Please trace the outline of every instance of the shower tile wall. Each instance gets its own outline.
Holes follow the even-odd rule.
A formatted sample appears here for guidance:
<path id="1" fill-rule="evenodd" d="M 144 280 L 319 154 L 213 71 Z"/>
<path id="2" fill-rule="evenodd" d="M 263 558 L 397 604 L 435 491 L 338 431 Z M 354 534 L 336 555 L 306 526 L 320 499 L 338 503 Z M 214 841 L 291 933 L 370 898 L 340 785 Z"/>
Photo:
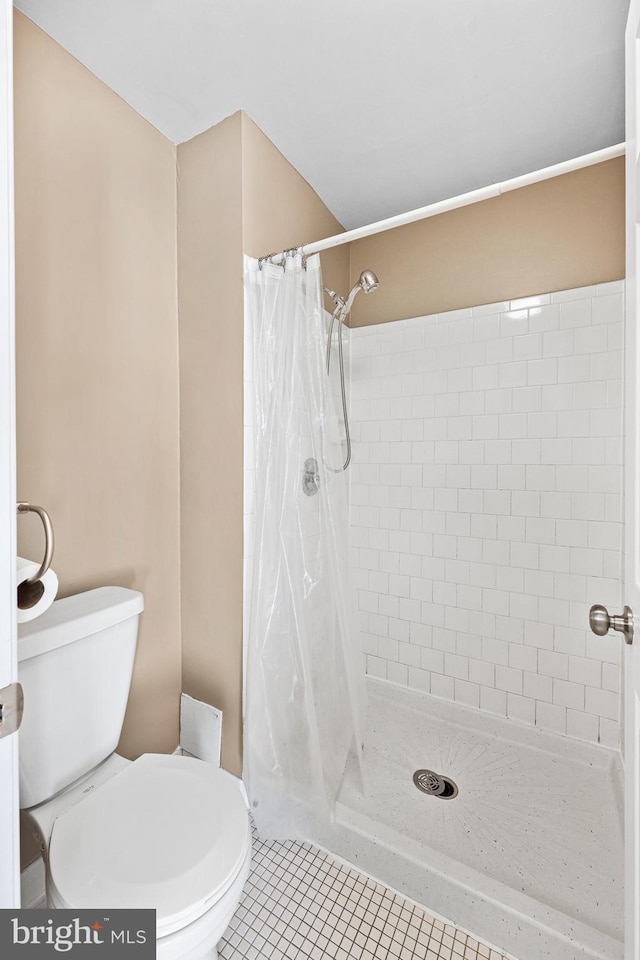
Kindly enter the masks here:
<path id="1" fill-rule="evenodd" d="M 560 733 L 615 747 L 619 742 L 621 638 L 597 638 L 587 630 L 588 607 L 596 601 L 617 609 L 621 603 L 622 519 L 622 282 L 618 282 L 352 330 L 351 334 L 351 404 L 354 447 L 351 486 L 352 550 L 368 674 Z"/>

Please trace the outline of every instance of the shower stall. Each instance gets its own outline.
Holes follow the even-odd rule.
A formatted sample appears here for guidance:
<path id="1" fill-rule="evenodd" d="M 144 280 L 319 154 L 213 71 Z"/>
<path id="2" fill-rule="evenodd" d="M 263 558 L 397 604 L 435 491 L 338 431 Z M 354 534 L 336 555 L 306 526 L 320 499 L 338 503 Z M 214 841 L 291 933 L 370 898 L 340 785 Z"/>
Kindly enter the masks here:
<path id="1" fill-rule="evenodd" d="M 339 322 L 331 340 L 330 385 L 344 457 L 348 454 L 341 396 L 347 397 L 354 449 L 347 473 L 351 577 L 359 611 L 353 647 L 364 652 L 368 705 L 362 757 L 348 757 L 332 819 L 307 827 L 307 836 L 413 899 L 523 960 L 536 958 L 614 960 L 623 956 L 623 793 L 620 757 L 620 643 L 595 637 L 588 629 L 588 605 L 594 595 L 612 608 L 621 605 L 622 517 L 622 404 L 620 355 L 623 315 L 621 282 L 349 330 Z M 348 302 L 331 293 L 338 315 Z M 340 371 L 350 371 L 345 391 Z"/>
<path id="2" fill-rule="evenodd" d="M 365 792 L 354 764 L 347 764 L 333 827 L 319 838 L 322 844 L 411 897 L 522 959 L 623 958 L 623 783 L 620 756 L 620 641 L 591 634 L 587 615 L 594 596 L 613 608 L 622 607 L 622 281 L 350 330 L 352 453 L 350 480 L 351 559 L 358 593 L 360 639 L 366 655 L 368 710 L 364 755 Z"/>
<path id="3" fill-rule="evenodd" d="M 327 800 L 321 815 L 288 821 L 288 812 L 273 829 L 310 839 L 472 934 L 522 960 L 622 960 L 624 955 L 623 770 L 621 760 L 622 644 L 617 637 L 597 636 L 589 630 L 589 606 L 596 601 L 618 611 L 623 605 L 623 280 L 558 291 L 432 315 L 367 324 L 368 301 L 361 300 L 360 327 L 344 325 L 357 292 L 377 289 L 377 276 L 366 270 L 346 297 L 324 288 L 334 313 L 320 307 L 314 314 L 314 371 L 322 367 L 318 388 L 327 434 L 310 456 L 308 442 L 295 443 L 289 504 L 313 517 L 314 536 L 328 507 L 327 488 L 338 492 L 345 529 L 321 576 L 306 583 L 314 603 L 320 581 L 333 584 L 322 600 L 333 610 L 335 584 L 348 585 L 357 610 L 353 619 L 345 596 L 340 644 L 361 681 L 337 670 L 337 685 L 322 691 L 321 710 L 330 714 L 336 748 L 331 776 L 315 780 L 314 794 Z M 257 531 L 254 388 L 266 351 L 249 347 L 256 328 L 247 334 L 247 409 L 245 623 L 254 622 L 256 551 L 265 531 Z M 331 635 L 328 660 L 336 664 L 332 612 L 311 638 L 320 650 Z M 300 689 L 280 702 L 297 737 L 302 723 L 290 721 Z M 278 805 L 292 803 L 281 786 L 296 778 L 295 762 L 280 785 Z M 245 724 L 250 798 L 253 743 Z M 296 634 L 299 622 L 293 617 L 280 632 Z M 384 264 L 372 263 L 385 289 Z M 356 691 L 364 679 L 366 713 Z M 274 784 L 283 771 L 273 761 Z M 248 659 L 255 639 L 246 636 Z M 249 679 L 244 703 L 252 704 Z M 300 336 L 291 326 L 282 336 Z"/>

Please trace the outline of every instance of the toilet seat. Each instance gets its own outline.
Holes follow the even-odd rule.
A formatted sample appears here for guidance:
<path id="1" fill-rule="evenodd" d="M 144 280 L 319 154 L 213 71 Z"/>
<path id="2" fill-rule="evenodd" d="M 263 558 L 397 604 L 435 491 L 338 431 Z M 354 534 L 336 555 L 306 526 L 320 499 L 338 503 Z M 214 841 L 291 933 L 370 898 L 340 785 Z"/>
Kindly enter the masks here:
<path id="1" fill-rule="evenodd" d="M 250 829 L 246 807 L 236 783 L 224 772 L 199 760 L 184 757 L 148 754 L 139 758 L 56 819 L 49 844 L 49 873 L 56 899 L 73 907 L 144 907 L 156 909 L 158 938 L 169 935 L 197 919 L 226 893 L 245 863 L 250 845 Z"/>

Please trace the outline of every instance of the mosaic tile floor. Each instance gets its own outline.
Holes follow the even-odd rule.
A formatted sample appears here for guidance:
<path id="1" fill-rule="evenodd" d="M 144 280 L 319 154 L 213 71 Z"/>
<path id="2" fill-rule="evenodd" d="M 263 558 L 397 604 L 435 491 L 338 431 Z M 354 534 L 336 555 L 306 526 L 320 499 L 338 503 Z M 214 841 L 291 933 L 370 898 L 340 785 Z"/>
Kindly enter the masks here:
<path id="1" fill-rule="evenodd" d="M 252 867 L 241 903 L 219 947 L 220 960 L 353 960 L 469 960 L 505 960 L 503 955 L 431 916 L 417 906 L 309 844 L 291 841 L 260 841 L 254 833 Z"/>

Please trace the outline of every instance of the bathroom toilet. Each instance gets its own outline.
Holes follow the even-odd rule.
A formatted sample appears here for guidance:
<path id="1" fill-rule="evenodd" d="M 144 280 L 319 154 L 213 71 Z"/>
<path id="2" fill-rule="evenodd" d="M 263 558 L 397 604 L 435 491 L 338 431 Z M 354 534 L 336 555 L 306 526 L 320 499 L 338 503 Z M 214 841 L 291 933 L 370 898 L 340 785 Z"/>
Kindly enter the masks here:
<path id="1" fill-rule="evenodd" d="M 104 587 L 57 601 L 40 618 L 19 626 L 18 657 L 25 702 L 20 738 L 20 803 L 45 859 L 47 905 L 58 908 L 151 908 L 156 910 L 158 960 L 215 960 L 216 946 L 240 901 L 250 864 L 251 838 L 247 809 L 237 780 L 221 770 L 194 758 L 147 753 L 133 762 L 115 754 L 125 712 L 134 659 L 139 616 L 143 608 L 142 594 L 124 588 Z"/>

